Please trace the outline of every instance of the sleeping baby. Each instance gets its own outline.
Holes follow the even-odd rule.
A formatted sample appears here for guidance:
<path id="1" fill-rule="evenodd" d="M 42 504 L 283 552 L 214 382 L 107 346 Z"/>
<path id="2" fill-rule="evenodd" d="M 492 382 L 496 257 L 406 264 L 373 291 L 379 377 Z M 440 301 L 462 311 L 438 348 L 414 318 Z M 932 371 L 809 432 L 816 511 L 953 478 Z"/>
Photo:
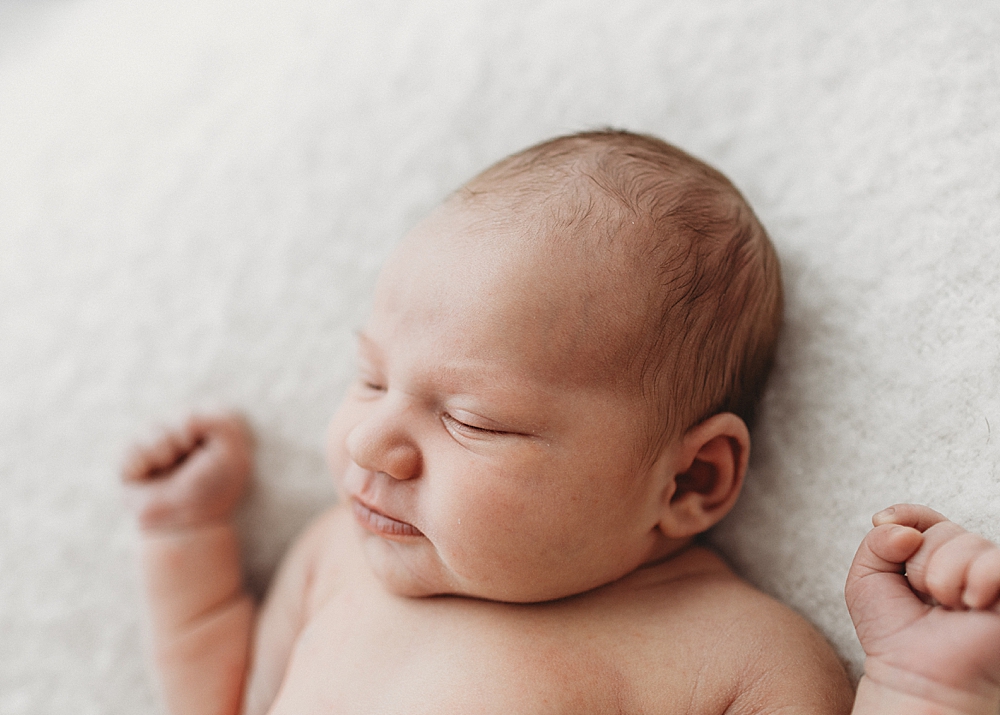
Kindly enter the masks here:
<path id="1" fill-rule="evenodd" d="M 1000 549 L 923 507 L 900 505 L 881 513 L 859 550 L 847 584 L 848 604 L 868 660 L 856 697 L 832 649 L 804 619 L 744 582 L 699 537 L 730 511 L 742 487 L 750 449 L 748 428 L 771 366 L 783 308 L 778 260 L 764 230 L 738 191 L 719 172 L 658 139 L 605 130 L 557 138 L 503 160 L 469 182 L 405 237 L 379 276 L 370 320 L 358 334 L 359 374 L 329 426 L 327 458 L 341 498 L 296 541 L 259 607 L 244 588 L 233 515 L 251 473 L 251 437 L 238 416 L 199 417 L 132 453 L 123 473 L 139 523 L 155 664 L 168 710 L 178 714 L 706 713 L 879 713 L 992 713 L 1000 706 Z"/>

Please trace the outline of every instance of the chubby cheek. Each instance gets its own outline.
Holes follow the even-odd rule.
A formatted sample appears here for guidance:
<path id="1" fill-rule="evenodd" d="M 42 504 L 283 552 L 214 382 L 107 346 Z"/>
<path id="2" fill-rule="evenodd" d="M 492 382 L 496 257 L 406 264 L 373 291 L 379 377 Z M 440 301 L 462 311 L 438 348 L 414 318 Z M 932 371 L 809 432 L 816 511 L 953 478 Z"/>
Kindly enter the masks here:
<path id="1" fill-rule="evenodd" d="M 355 416 L 346 398 L 331 420 L 326 432 L 325 450 L 325 457 L 329 471 L 337 487 L 339 495 L 343 497 L 342 489 L 343 479 L 351 460 L 346 447 L 346 438 L 355 420 Z"/>
<path id="2" fill-rule="evenodd" d="M 577 518 L 580 514 L 571 502 L 575 499 L 556 476 L 548 472 L 533 460 L 527 459 L 503 465 L 470 464 L 454 474 L 453 489 L 435 495 L 433 506 L 439 517 L 432 520 L 440 529 L 432 538 L 442 559 L 473 595 L 516 601 L 546 597 L 565 580 L 568 555 L 584 553 L 589 531 Z"/>

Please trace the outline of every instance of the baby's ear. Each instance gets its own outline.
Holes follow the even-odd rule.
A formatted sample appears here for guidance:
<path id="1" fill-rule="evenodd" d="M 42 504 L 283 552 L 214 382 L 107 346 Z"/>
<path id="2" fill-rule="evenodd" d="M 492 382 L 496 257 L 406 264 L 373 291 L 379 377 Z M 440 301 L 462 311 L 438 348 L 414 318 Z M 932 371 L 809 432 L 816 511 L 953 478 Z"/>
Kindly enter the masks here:
<path id="1" fill-rule="evenodd" d="M 685 538 L 704 532 L 721 520 L 731 509 L 740 493 L 749 458 L 750 442 L 748 429 L 742 418 L 728 412 L 714 415 L 693 427 L 681 437 L 675 451 L 676 458 L 669 471 L 662 496 L 660 529 L 668 538 Z"/>

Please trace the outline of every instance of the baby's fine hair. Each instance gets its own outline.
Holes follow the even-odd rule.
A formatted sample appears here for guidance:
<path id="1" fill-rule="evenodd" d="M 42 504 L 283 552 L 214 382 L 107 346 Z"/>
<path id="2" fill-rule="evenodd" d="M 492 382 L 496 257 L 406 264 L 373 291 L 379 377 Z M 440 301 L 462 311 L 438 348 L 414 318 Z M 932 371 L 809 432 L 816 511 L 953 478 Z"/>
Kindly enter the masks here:
<path id="1" fill-rule="evenodd" d="M 783 302 L 779 261 L 766 232 L 746 200 L 724 175 L 696 158 L 655 137 L 618 130 L 602 130 L 563 136 L 532 146 L 497 163 L 473 179 L 458 194 L 469 200 L 501 194 L 509 209 L 525 202 L 548 207 L 546 214 L 574 235 L 597 235 L 630 254 L 636 281 L 650 280 L 651 307 L 636 307 L 642 323 L 639 344 L 630 352 L 628 368 L 637 372 L 644 392 L 654 400 L 659 418 L 655 431 L 660 439 L 670 439 L 715 413 L 733 412 L 751 425 L 773 361 L 782 318 Z"/>

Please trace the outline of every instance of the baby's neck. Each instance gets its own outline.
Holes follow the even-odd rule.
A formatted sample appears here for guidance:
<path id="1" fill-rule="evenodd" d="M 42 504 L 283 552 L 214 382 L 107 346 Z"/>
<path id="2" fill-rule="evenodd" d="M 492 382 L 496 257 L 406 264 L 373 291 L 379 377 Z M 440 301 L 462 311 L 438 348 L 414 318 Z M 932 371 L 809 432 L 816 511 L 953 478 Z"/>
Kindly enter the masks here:
<path id="1" fill-rule="evenodd" d="M 628 589 L 665 584 L 672 581 L 680 580 L 694 576 L 702 576 L 715 573 L 721 575 L 732 575 L 732 570 L 716 552 L 696 539 L 691 538 L 675 548 L 648 560 L 639 567 L 612 584 L 608 584 L 606 588 L 622 587 Z"/>

